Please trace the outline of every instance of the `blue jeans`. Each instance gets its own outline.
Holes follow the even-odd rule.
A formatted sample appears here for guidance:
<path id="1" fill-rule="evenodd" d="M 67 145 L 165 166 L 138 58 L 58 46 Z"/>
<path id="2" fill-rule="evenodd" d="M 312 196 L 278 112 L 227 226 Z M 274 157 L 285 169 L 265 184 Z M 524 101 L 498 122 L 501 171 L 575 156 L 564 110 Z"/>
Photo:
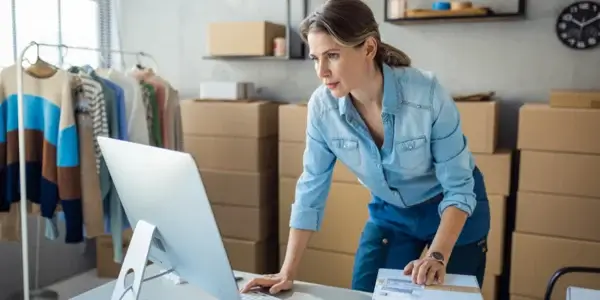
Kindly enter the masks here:
<path id="1" fill-rule="evenodd" d="M 369 205 L 370 217 L 364 228 L 355 257 L 352 284 L 352 289 L 368 292 L 373 292 L 377 275 L 379 268 L 402 269 L 411 261 L 419 258 L 425 247 L 430 245 L 440 224 L 438 207 L 443 196 L 439 195 L 421 204 L 404 209 L 395 207 L 375 196 Z M 476 276 L 481 289 L 485 271 L 487 247 L 487 236 L 490 225 L 490 217 L 489 204 L 482 175 L 477 168 L 474 173 L 475 181 L 475 192 L 477 196 L 477 206 L 471 217 L 468 218 L 449 259 L 446 271 L 450 274 L 458 274 Z"/>

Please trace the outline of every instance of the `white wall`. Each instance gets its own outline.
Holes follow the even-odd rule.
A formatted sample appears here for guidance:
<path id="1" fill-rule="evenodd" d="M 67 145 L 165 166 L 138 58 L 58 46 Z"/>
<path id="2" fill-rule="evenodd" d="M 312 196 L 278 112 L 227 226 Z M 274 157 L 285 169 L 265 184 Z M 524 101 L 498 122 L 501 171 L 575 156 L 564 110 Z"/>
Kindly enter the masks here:
<path id="1" fill-rule="evenodd" d="M 495 91 L 503 101 L 501 143 L 513 147 L 516 133 L 517 107 L 524 101 L 546 101 L 550 88 L 600 88 L 600 49 L 589 51 L 577 51 L 566 49 L 555 36 L 554 29 L 557 14 L 571 0 L 528 0 L 528 20 L 490 23 L 438 24 L 399 26 L 383 22 L 383 0 L 366 0 L 373 10 L 379 23 L 384 41 L 405 50 L 413 59 L 415 66 L 434 71 L 451 92 L 466 92 Z M 229 20 L 268 20 L 282 23 L 285 17 L 284 1 L 264 0 L 174 0 L 170 1 L 154 0 L 126 0 L 121 3 L 122 13 L 120 20 L 124 48 L 149 52 L 156 56 L 160 65 L 159 71 L 184 93 L 196 95 L 200 81 L 209 79 L 226 80 L 254 80 L 263 90 L 264 98 L 291 101 L 306 100 L 318 83 L 310 61 L 215 61 L 201 59 L 204 54 L 207 22 Z M 311 1 L 313 8 L 324 1 Z M 297 12 L 295 20 L 298 24 L 301 12 Z"/>

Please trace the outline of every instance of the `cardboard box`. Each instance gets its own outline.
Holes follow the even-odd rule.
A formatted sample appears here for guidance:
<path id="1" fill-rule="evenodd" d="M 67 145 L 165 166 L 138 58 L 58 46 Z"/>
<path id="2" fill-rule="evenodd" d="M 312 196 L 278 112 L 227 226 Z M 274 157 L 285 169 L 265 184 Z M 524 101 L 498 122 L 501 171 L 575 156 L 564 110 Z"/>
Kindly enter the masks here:
<path id="1" fill-rule="evenodd" d="M 120 272 L 121 264 L 114 261 L 114 249 L 112 237 L 111 235 L 103 235 L 96 237 L 96 272 L 98 277 L 103 278 L 117 278 Z M 123 244 L 121 245 L 123 252 L 123 257 L 125 257 L 130 242 L 133 234 L 133 230 L 129 229 L 124 231 L 123 236 Z"/>
<path id="2" fill-rule="evenodd" d="M 302 262 L 299 266 L 298 273 L 296 279 L 301 281 L 343 288 L 351 289 L 353 267 L 354 263 L 354 255 L 338 253 L 312 249 L 306 249 L 302 258 Z M 281 244 L 280 249 L 280 266 L 285 256 L 286 246 Z"/>
<path id="3" fill-rule="evenodd" d="M 270 171 L 276 169 L 278 160 L 277 158 L 278 152 L 276 138 L 241 138 L 185 135 L 184 138 L 184 151 L 189 153 L 194 157 L 199 169 L 204 170 L 205 169 L 240 172 L 257 172 Z"/>
<path id="4" fill-rule="evenodd" d="M 261 138 L 277 136 L 278 132 L 278 104 L 272 102 L 256 100 L 257 101 L 217 101 L 193 99 L 181 101 L 182 126 L 184 135 L 193 136 L 228 137 Z"/>
<path id="5" fill-rule="evenodd" d="M 213 204 L 227 205 L 256 208 L 268 206 L 272 206 L 277 198 L 277 181 L 277 175 L 276 170 L 265 171 L 261 172 L 240 172 L 230 171 L 210 170 L 206 169 L 201 171 L 202 180 L 208 196 L 209 201 Z M 230 188 L 233 186 L 237 188 Z"/>
<path id="6" fill-rule="evenodd" d="M 532 150 L 596 154 L 600 154 L 600 141 L 595 130 L 600 127 L 600 110 L 588 109 L 558 108 L 552 108 L 546 104 L 525 104 L 520 109 L 519 115 L 518 138 L 518 148 L 524 150 Z"/>
<path id="7" fill-rule="evenodd" d="M 277 229 L 277 206 L 273 205 L 260 208 L 254 208 L 213 204 L 212 209 L 222 237 L 253 241 L 262 241 L 275 236 Z"/>
<path id="8" fill-rule="evenodd" d="M 303 104 L 287 104 L 279 106 L 279 142 L 299 142 L 304 144 L 306 139 L 307 113 L 307 105 Z"/>
<path id="9" fill-rule="evenodd" d="M 539 299 L 543 299 L 549 279 L 559 269 L 566 266 L 579 266 L 600 267 L 600 243 L 593 242 L 535 235 L 515 232 L 513 236 L 513 242 L 510 281 L 510 293 Z M 567 286 L 578 286 L 596 289 L 600 289 L 600 275 L 594 274 L 569 274 L 562 277 L 556 284 L 552 300 L 564 299 Z"/>
<path id="10" fill-rule="evenodd" d="M 259 274 L 267 274 L 279 272 L 278 261 L 277 244 L 274 239 L 259 242 L 253 241 L 247 241 L 227 238 L 223 238 L 223 243 L 233 270 Z"/>
<path id="11" fill-rule="evenodd" d="M 600 198 L 600 184 L 598 184 L 598 178 L 600 178 L 600 156 L 568 153 L 546 152 L 523 150 L 521 153 L 519 186 L 519 190 L 523 191 L 547 193 Z"/>
<path id="12" fill-rule="evenodd" d="M 490 225 L 490 231 L 488 237 L 488 249 L 486 263 L 486 273 L 492 275 L 501 275 L 503 270 L 504 252 L 505 245 L 504 240 L 504 236 L 506 228 L 506 214 L 507 200 L 505 196 L 497 195 L 488 195 L 490 206 L 490 212 L 491 216 Z"/>
<path id="13" fill-rule="evenodd" d="M 544 300 L 541 298 L 533 298 L 517 295 L 510 294 L 510 300 Z"/>
<path id="14" fill-rule="evenodd" d="M 270 56 L 274 55 L 274 39 L 278 37 L 286 37 L 286 26 L 264 21 L 255 21 L 253 22 L 213 22 L 208 24 L 208 32 L 207 36 L 208 40 L 208 54 L 212 56 Z"/>
<path id="15" fill-rule="evenodd" d="M 483 175 L 487 193 L 490 194 L 507 196 L 510 194 L 511 178 L 512 156 L 512 151 L 503 149 L 499 149 L 493 154 L 475 153 L 473 154 L 476 164 L 482 173 Z"/>
<path id="16" fill-rule="evenodd" d="M 600 108 L 600 90 L 552 90 L 550 93 L 550 98 L 549 102 L 551 107 L 562 108 L 591 108 L 595 109 Z"/>
<path id="17" fill-rule="evenodd" d="M 497 136 L 499 121 L 499 105 L 497 101 L 482 101 L 480 102 L 456 102 L 461 118 L 461 126 L 468 143 L 469 149 L 474 153 L 494 153 L 497 145 Z"/>
<path id="18" fill-rule="evenodd" d="M 309 247 L 315 249 L 333 251 L 341 253 L 354 254 L 357 248 L 361 233 L 368 218 L 368 210 L 367 206 L 371 199 L 369 191 L 361 185 L 357 184 L 339 183 L 332 183 L 323 219 L 322 226 L 319 232 L 313 234 L 309 243 Z M 287 244 L 289 231 L 289 223 L 291 211 L 291 206 L 295 199 L 296 179 L 284 178 L 280 178 L 279 215 L 279 244 Z M 352 215 L 352 219 L 347 217 Z"/>
<path id="19" fill-rule="evenodd" d="M 600 242 L 600 218 L 597 216 L 600 211 L 600 198 L 592 198 L 520 191 L 517 198 L 516 219 L 516 223 L 515 230 L 522 233 L 527 233 Z"/>
<path id="20" fill-rule="evenodd" d="M 486 274 L 484 277 L 484 282 L 481 291 L 482 297 L 483 295 L 483 300 L 501 300 L 498 298 L 499 286 L 499 277 L 495 275 L 491 274 Z"/>

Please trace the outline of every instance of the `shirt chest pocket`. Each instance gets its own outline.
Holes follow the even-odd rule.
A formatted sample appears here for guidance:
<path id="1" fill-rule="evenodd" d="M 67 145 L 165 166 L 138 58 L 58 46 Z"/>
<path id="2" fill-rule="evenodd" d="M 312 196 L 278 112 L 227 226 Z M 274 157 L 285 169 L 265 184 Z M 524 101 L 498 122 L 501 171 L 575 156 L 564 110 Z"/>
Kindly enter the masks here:
<path id="1" fill-rule="evenodd" d="M 332 148 L 338 159 L 349 166 L 356 166 L 360 165 L 361 161 L 359 146 L 358 141 L 353 139 L 340 138 L 336 138 L 332 140 Z"/>
<path id="2" fill-rule="evenodd" d="M 428 144 L 427 140 L 425 136 L 419 136 L 421 137 L 412 138 L 401 141 L 396 143 L 395 151 L 397 156 L 398 164 L 402 169 L 411 170 L 416 169 L 422 166 L 423 167 L 429 166 L 430 163 L 426 161 L 428 157 L 429 153 Z"/>

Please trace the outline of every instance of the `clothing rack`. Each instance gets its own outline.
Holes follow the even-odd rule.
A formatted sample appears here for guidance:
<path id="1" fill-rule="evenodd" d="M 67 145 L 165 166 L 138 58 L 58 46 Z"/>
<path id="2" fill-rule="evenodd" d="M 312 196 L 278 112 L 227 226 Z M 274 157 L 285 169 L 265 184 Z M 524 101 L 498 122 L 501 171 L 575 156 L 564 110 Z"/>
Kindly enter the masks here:
<path id="1" fill-rule="evenodd" d="M 55 44 L 39 43 L 32 41 L 22 50 L 17 60 L 17 95 L 18 135 L 19 157 L 20 183 L 20 211 L 23 275 L 23 300 L 30 300 L 29 263 L 28 225 L 27 204 L 26 172 L 25 155 L 25 133 L 24 118 L 23 95 L 23 62 L 27 51 L 32 47 L 37 47 L 38 51 L 40 47 L 45 47 L 58 48 L 60 52 L 63 49 L 67 50 L 72 49 L 88 51 L 93 51 L 101 53 L 107 52 L 128 55 L 135 55 L 138 60 L 138 64 L 140 64 L 139 57 L 146 57 L 153 61 L 155 69 L 158 67 L 157 61 L 152 56 L 147 53 L 143 52 L 126 51 L 109 49 L 95 48 L 74 46 L 70 46 L 63 44 Z"/>

